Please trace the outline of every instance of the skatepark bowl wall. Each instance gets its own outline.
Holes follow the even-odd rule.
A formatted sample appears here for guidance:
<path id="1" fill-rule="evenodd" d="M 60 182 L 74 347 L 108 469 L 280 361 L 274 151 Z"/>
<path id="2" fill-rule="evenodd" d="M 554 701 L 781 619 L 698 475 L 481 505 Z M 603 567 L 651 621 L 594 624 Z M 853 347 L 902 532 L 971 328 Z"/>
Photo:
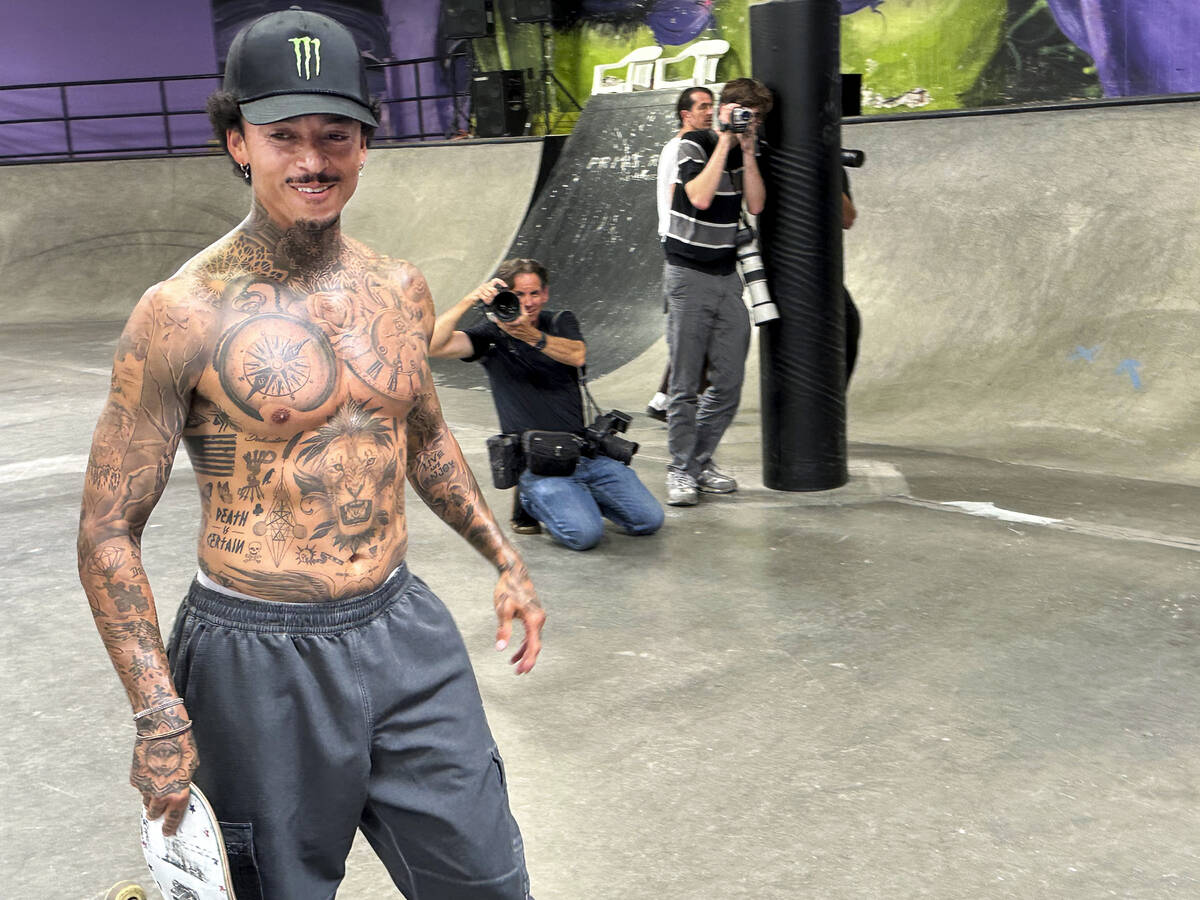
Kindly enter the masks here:
<path id="1" fill-rule="evenodd" d="M 863 340 L 849 404 L 850 440 L 941 448 L 983 457 L 1200 485 L 1200 209 L 1200 192 L 1191 187 L 1200 168 L 1200 104 L 1189 102 L 848 125 L 843 128 L 843 146 L 866 150 L 866 166 L 851 173 L 859 220 L 846 235 L 845 279 L 863 314 Z"/>
<path id="2" fill-rule="evenodd" d="M 867 166 L 851 173 L 860 219 L 846 237 L 846 280 L 862 310 L 865 331 L 848 403 L 850 485 L 810 494 L 769 491 L 761 485 L 756 354 L 752 349 L 742 406 L 719 451 L 741 489 L 668 514 L 659 534 L 633 539 L 610 527 L 598 549 L 574 554 L 542 535 L 512 535 L 549 610 L 544 651 L 532 676 L 514 678 L 495 647 L 494 570 L 409 493 L 409 561 L 453 612 L 470 652 L 523 834 L 535 896 L 557 900 L 687 900 L 1123 898 L 1190 900 L 1200 895 L 1200 665 L 1200 464 L 1197 459 L 1200 247 L 1195 103 L 846 124 L 842 145 L 866 150 Z M 127 783 L 133 724 L 75 575 L 75 530 L 91 429 L 104 404 L 119 327 L 140 294 L 243 218 L 250 196 L 226 159 L 216 157 L 0 167 L 0 530 L 7 535 L 0 672 L 0 861 L 9 897 L 98 898 L 118 879 L 148 880 L 138 843 L 136 795 Z M 594 97 L 539 197 L 532 198 L 542 156 L 538 141 L 470 143 L 374 150 L 345 219 L 348 233 L 423 268 L 441 310 L 483 281 L 513 248 L 536 249 L 556 268 L 551 304 L 575 309 L 587 335 L 599 402 L 638 413 L 656 387 L 665 359 L 650 145 L 666 140 L 674 91 L 614 100 Z M 146 530 L 142 558 L 166 629 L 195 571 L 199 497 L 183 452 Z M 484 441 L 497 427 L 479 365 L 437 361 L 441 405 L 498 519 L 506 520 L 512 497 L 488 484 Z M 637 414 L 628 436 L 642 444 L 632 466 L 661 499 L 667 429 Z M 385 872 L 360 836 L 340 896 L 361 900 L 396 897 Z"/>
<path id="3" fill-rule="evenodd" d="M 82 319 L 123 322 L 144 289 L 174 273 L 186 260 L 238 224 L 250 210 L 250 192 L 225 156 L 166 159 L 75 162 L 0 168 L 0 186 L 13 192 L 0 215 L 0 274 L 13 280 L 5 287 L 0 313 L 1 324 L 73 322 Z M 343 216 L 346 232 L 379 251 L 420 265 L 438 304 L 452 303 L 475 286 L 478 275 L 500 260 L 522 222 L 538 173 L 542 142 L 528 141 L 456 143 L 370 150 L 355 197 Z"/>
<path id="4" fill-rule="evenodd" d="M 849 398 L 848 433 L 852 441 L 918 446 L 990 458 L 1200 485 L 1200 398 L 1195 391 L 1200 325 L 1199 193 L 1186 189 L 1200 161 L 1196 103 L 1180 103 L 892 122 L 866 122 L 843 126 L 843 145 L 866 150 L 867 166 L 851 173 L 860 220 L 845 238 L 845 277 L 865 320 L 859 362 Z M 592 377 L 612 373 L 609 403 L 642 404 L 641 367 L 621 371 L 641 353 L 663 360 L 653 193 L 655 133 L 669 130 L 673 92 L 594 97 L 539 198 L 531 198 L 540 159 L 538 141 L 373 150 L 358 192 L 345 215 L 347 233 L 423 269 L 440 311 L 476 286 L 508 252 L 534 253 L 551 265 L 555 302 L 573 307 L 590 336 Z M 249 195 L 223 157 L 19 166 L 0 169 L 0 187 L 11 201 L 0 215 L 1 324 L 123 320 L 139 294 L 242 219 Z M 468 387 L 484 383 L 479 368 L 438 362 L 439 382 Z M 756 360 L 752 358 L 742 409 L 757 410 Z"/>

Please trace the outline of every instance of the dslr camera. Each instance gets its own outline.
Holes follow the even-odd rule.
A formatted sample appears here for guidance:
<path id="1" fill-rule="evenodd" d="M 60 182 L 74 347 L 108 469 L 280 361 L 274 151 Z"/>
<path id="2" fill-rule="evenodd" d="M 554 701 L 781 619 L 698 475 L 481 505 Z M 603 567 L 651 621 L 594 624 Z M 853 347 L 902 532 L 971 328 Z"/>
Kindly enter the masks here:
<path id="1" fill-rule="evenodd" d="M 486 316 L 505 323 L 515 321 L 521 314 L 521 308 L 520 301 L 516 294 L 509 290 L 500 290 L 492 299 L 490 304 L 480 304 Z"/>
<path id="2" fill-rule="evenodd" d="M 630 415 L 618 410 L 612 410 L 598 416 L 594 422 L 585 429 L 584 445 L 581 450 L 585 455 L 594 458 L 598 455 L 607 456 L 628 466 L 639 447 L 638 443 L 623 438 L 618 435 L 624 433 L 632 420 Z"/>

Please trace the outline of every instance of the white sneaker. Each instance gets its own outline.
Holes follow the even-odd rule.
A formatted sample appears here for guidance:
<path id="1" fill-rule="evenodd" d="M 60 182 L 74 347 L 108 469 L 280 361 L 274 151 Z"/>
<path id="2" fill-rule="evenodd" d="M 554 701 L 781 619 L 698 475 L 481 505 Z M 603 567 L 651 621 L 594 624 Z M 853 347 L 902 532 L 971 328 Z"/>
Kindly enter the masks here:
<path id="1" fill-rule="evenodd" d="M 730 476 L 720 472 L 710 461 L 695 480 L 698 490 L 709 493 L 723 494 L 735 492 L 738 488 L 736 480 Z"/>
<path id="2" fill-rule="evenodd" d="M 694 506 L 698 503 L 697 484 L 696 479 L 686 473 L 672 470 L 667 473 L 667 492 L 668 496 L 667 503 L 672 506 Z"/>

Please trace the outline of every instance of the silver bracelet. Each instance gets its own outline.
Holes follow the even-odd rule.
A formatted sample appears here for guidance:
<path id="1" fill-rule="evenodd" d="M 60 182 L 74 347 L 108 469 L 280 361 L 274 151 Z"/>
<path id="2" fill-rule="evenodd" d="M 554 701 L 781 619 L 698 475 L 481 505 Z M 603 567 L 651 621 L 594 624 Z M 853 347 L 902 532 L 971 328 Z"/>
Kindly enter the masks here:
<path id="1" fill-rule="evenodd" d="M 136 742 L 144 742 L 176 736 L 184 733 L 188 731 L 192 728 L 193 723 L 190 720 L 181 726 L 165 732 L 157 733 L 137 734 L 135 738 Z"/>
<path id="2" fill-rule="evenodd" d="M 184 700 L 178 697 L 162 701 L 132 715 L 135 722 L 140 719 L 154 713 L 163 711 L 177 705 L 183 704 Z"/>

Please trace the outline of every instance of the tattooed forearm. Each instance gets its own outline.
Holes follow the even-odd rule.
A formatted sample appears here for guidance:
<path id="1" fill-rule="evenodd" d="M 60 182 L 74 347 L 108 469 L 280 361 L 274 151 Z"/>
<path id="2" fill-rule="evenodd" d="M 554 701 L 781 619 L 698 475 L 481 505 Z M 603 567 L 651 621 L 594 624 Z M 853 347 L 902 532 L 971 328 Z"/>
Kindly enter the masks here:
<path id="1" fill-rule="evenodd" d="M 417 494 L 430 509 L 494 564 L 501 566 L 515 557 L 486 504 L 477 482 L 464 460 L 461 449 L 442 418 L 436 397 L 431 393 L 419 396 L 408 421 L 408 450 L 407 475 Z"/>
<path id="2" fill-rule="evenodd" d="M 113 647 L 120 653 L 132 648 L 135 652 L 152 653 L 164 650 L 159 629 L 143 618 L 121 622 L 105 622 L 100 625 L 101 634 L 106 645 Z"/>
<path id="3" fill-rule="evenodd" d="M 203 312 L 181 299 L 179 289 L 161 286 L 150 290 L 136 308 L 117 345 L 109 398 L 95 431 L 84 487 L 78 544 L 79 575 L 103 641 L 134 708 L 144 708 L 155 699 L 174 694 L 150 588 L 140 557 L 141 533 L 166 484 L 187 417 L 190 395 L 204 361 L 206 324 Z"/>

